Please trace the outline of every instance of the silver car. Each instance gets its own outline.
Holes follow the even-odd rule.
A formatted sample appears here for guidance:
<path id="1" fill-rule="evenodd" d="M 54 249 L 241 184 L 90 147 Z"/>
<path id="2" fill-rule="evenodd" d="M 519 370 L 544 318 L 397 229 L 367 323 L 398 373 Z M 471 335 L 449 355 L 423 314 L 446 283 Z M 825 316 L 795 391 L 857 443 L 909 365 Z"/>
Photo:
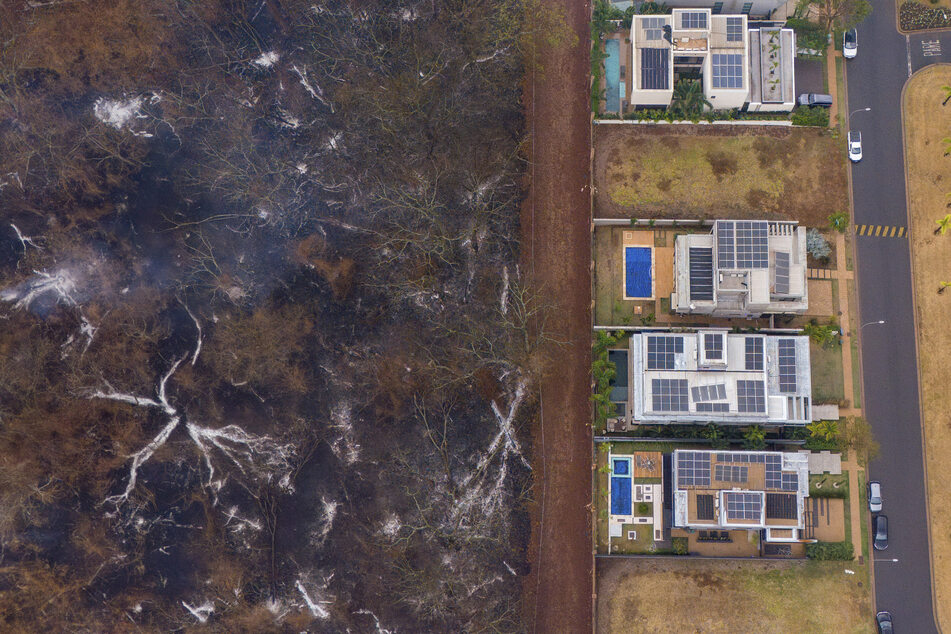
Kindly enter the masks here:
<path id="1" fill-rule="evenodd" d="M 847 136 L 848 140 L 848 148 L 849 158 L 854 164 L 862 160 L 862 144 L 861 133 L 857 131 L 849 131 Z"/>
<path id="2" fill-rule="evenodd" d="M 882 494 L 880 482 L 876 481 L 870 481 L 868 484 L 868 503 L 870 512 L 875 513 L 881 512 L 883 505 Z"/>
<path id="3" fill-rule="evenodd" d="M 843 38 L 843 57 L 847 59 L 855 58 L 857 54 L 857 32 L 855 28 L 844 31 Z"/>

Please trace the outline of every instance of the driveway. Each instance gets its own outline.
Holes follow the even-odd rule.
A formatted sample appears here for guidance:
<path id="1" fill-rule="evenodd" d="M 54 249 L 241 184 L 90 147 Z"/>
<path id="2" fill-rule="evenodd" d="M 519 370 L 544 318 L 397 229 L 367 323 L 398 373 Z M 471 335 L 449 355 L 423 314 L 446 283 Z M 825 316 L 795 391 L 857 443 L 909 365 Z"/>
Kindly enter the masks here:
<path id="1" fill-rule="evenodd" d="M 795 73 L 796 95 L 807 93 L 827 93 L 828 91 L 824 85 L 823 72 L 824 61 L 819 59 L 811 59 L 796 57 L 794 71 Z"/>
<path id="2" fill-rule="evenodd" d="M 897 630 L 924 633 L 937 631 L 933 616 L 920 413 L 919 404 L 909 244 L 906 238 L 855 236 L 861 324 L 885 319 L 885 325 L 871 324 L 861 329 L 864 373 L 864 409 L 882 449 L 879 457 L 869 465 L 869 478 L 882 481 L 889 524 L 889 549 L 883 552 L 874 551 L 874 563 L 877 609 L 892 612 Z M 902 87 L 912 71 L 951 54 L 951 34 L 903 36 L 896 31 L 895 4 L 890 0 L 878 0 L 870 17 L 859 27 L 859 55 L 846 63 L 849 111 L 871 106 L 871 111 L 854 113 L 850 127 L 863 131 L 863 160 L 852 168 L 855 223 L 907 226 L 900 107 Z"/>

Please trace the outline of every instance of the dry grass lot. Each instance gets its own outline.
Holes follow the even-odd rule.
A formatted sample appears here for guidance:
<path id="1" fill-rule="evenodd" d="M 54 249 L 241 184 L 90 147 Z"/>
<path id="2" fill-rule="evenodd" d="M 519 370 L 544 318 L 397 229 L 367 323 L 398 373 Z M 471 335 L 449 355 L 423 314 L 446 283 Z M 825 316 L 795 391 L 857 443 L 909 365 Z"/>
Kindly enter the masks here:
<path id="1" fill-rule="evenodd" d="M 848 209 L 848 194 L 843 142 L 829 131 L 799 128 L 690 125 L 602 125 L 594 127 L 595 159 L 595 216 L 605 218 L 758 218 L 795 219 L 808 226 L 827 226 L 829 214 Z"/>
<path id="2" fill-rule="evenodd" d="M 951 462 L 947 458 L 951 449 L 951 394 L 947 387 L 951 381 L 951 330 L 947 327 L 951 314 L 951 292 L 938 293 L 941 281 L 951 281 L 951 233 L 935 236 L 936 220 L 949 212 L 947 192 L 951 191 L 951 157 L 943 157 L 945 150 L 942 141 L 951 131 L 951 104 L 942 107 L 944 96 L 941 86 L 951 83 L 951 67 L 944 65 L 930 67 L 917 73 L 907 84 L 904 100 L 904 130 L 915 290 L 918 324 L 919 356 L 933 555 L 933 571 L 936 596 L 935 605 L 940 623 L 947 629 L 951 624 L 951 500 L 947 493 L 947 484 L 951 479 Z"/>
<path id="3" fill-rule="evenodd" d="M 766 633 L 809 632 L 834 632 L 841 634 L 873 631 L 873 625 L 865 575 L 851 562 L 751 561 L 747 562 L 673 559 L 603 559 L 598 562 L 597 631 L 601 634 L 640 632 Z M 844 574 L 846 568 L 857 570 L 855 575 Z"/>

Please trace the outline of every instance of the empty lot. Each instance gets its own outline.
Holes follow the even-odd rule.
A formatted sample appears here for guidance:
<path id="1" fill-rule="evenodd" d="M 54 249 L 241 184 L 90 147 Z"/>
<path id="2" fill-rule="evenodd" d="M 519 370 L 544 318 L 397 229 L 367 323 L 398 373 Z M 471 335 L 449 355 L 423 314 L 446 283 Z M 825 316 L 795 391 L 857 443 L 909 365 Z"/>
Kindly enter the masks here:
<path id="1" fill-rule="evenodd" d="M 726 561 L 666 558 L 662 559 L 598 559 L 597 631 L 601 634 L 636 632 L 770 633 L 807 632 L 832 632 L 843 634 L 874 631 L 866 570 L 855 562 L 754 561 Z M 844 573 L 847 568 L 856 574 Z"/>
<path id="2" fill-rule="evenodd" d="M 601 218 L 736 218 L 795 219 L 808 226 L 827 226 L 830 213 L 849 210 L 844 143 L 829 130 L 764 126 L 656 125 L 600 124 L 594 128 L 595 158 L 595 216 Z"/>

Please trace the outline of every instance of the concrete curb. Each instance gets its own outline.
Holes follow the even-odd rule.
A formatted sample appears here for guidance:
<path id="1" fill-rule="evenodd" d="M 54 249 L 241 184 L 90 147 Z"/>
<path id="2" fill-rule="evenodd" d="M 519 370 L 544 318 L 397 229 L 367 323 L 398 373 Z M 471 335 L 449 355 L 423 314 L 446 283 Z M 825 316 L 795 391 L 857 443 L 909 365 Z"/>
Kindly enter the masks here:
<path id="1" fill-rule="evenodd" d="M 905 82 L 902 88 L 900 99 L 903 168 L 905 184 L 906 212 L 909 240 L 909 254 L 913 300 L 912 305 L 915 336 L 916 368 L 920 414 L 919 424 L 921 431 L 922 467 L 925 479 L 924 485 L 926 508 L 928 547 L 931 564 L 930 568 L 933 618 L 936 629 L 940 633 L 942 629 L 937 610 L 937 596 L 935 584 L 935 558 L 933 548 L 932 522 L 928 476 L 928 457 L 926 439 L 926 427 L 924 423 L 924 413 L 921 406 L 923 402 L 921 381 L 919 320 L 915 282 L 915 263 L 911 253 L 913 247 L 912 234 L 912 215 L 910 211 L 910 198 L 908 186 L 908 158 L 905 127 L 905 102 L 907 87 L 915 76 L 933 66 L 950 66 L 947 62 L 938 64 L 930 64 L 912 74 Z"/>
<path id="2" fill-rule="evenodd" d="M 720 120 L 711 122 L 705 121 L 697 121 L 697 122 L 686 120 L 669 121 L 663 120 L 629 120 L 607 119 L 594 119 L 596 125 L 610 124 L 609 125 L 621 124 L 634 125 L 727 125 L 750 126 L 768 126 L 793 127 L 792 121 L 774 120 L 755 121 L 751 120 Z M 814 126 L 797 126 L 800 127 L 816 127 Z"/>

